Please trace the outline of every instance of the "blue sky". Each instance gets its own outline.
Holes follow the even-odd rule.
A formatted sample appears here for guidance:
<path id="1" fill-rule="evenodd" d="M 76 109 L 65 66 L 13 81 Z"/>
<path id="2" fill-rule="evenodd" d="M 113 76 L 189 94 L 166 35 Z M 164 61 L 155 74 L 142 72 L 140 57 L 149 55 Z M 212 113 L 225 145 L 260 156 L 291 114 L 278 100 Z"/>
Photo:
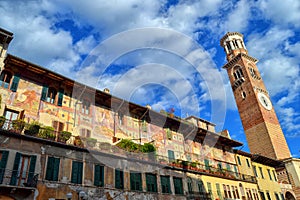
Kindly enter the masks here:
<path id="1" fill-rule="evenodd" d="M 196 1 L 164 0 L 113 0 L 109 1 L 97 0 L 39 0 L 21 1 L 1 0 L 0 5 L 0 26 L 14 33 L 14 37 L 8 52 L 74 79 L 101 89 L 108 87 L 114 95 L 142 105 L 150 104 L 156 110 L 174 108 L 177 116 L 195 115 L 217 124 L 218 130 L 229 129 L 232 138 L 244 143 L 242 150 L 249 151 L 226 72 L 221 67 L 226 63 L 224 50 L 219 46 L 219 41 L 225 33 L 237 31 L 242 33 L 250 55 L 260 60 L 258 67 L 271 96 L 272 101 L 292 153 L 295 157 L 300 157 L 300 100 L 299 96 L 300 86 L 299 72 L 300 58 L 300 2 L 296 0 L 279 1 L 275 0 L 237 1 L 203 0 Z"/>

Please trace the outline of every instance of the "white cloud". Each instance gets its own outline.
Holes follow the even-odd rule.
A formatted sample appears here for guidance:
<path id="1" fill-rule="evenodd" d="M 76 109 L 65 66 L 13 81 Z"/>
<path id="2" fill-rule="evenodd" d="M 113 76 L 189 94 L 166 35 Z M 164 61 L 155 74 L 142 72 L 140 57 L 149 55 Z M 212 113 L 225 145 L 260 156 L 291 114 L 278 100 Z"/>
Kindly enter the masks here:
<path id="1" fill-rule="evenodd" d="M 279 24 L 282 26 L 292 26 L 299 27 L 300 25 L 300 1 L 296 0 L 287 0 L 283 1 L 273 0 L 259 0 L 257 3 L 258 7 L 262 10 L 265 17 L 273 21 L 277 24 Z"/>

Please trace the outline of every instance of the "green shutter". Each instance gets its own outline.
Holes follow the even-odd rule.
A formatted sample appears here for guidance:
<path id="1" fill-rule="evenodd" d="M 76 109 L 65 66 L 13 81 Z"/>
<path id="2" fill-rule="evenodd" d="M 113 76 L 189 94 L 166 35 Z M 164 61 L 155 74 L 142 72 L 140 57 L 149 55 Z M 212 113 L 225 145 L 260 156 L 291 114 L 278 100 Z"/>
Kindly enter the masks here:
<path id="1" fill-rule="evenodd" d="M 168 154 L 169 162 L 174 162 L 175 160 L 175 158 L 174 151 L 170 150 L 168 150 Z"/>
<path id="2" fill-rule="evenodd" d="M 82 182 L 83 165 L 83 163 L 81 162 L 73 161 L 72 168 L 72 173 L 71 182 L 74 183 L 81 184 Z"/>
<path id="3" fill-rule="evenodd" d="M 57 105 L 60 106 L 62 106 L 63 98 L 64 90 L 62 89 L 60 89 L 58 93 L 58 101 Z"/>
<path id="4" fill-rule="evenodd" d="M 117 170 L 116 168 L 115 173 L 115 187 L 118 189 L 123 189 L 124 185 L 123 187 L 123 171 Z"/>
<path id="5" fill-rule="evenodd" d="M 97 186 L 103 187 L 104 185 L 104 166 L 96 165 L 95 164 L 94 179 L 94 185 Z"/>
<path id="6" fill-rule="evenodd" d="M 136 173 L 132 172 L 134 173 L 130 173 L 130 182 L 131 190 L 143 191 L 142 190 L 142 184 L 141 177 L 141 173 Z"/>
<path id="7" fill-rule="evenodd" d="M 32 155 L 30 159 L 30 164 L 29 168 L 28 181 L 32 180 L 32 179 L 34 175 L 35 170 L 36 160 L 37 157 L 34 155 Z"/>
<path id="8" fill-rule="evenodd" d="M 8 156 L 9 152 L 7 151 L 2 151 L 2 158 L 0 164 L 0 183 L 1 185 L 4 177 L 6 165 L 7 164 Z"/>
<path id="9" fill-rule="evenodd" d="M 205 165 L 205 169 L 208 170 L 210 169 L 209 164 L 209 160 L 205 159 L 204 161 Z"/>
<path id="10" fill-rule="evenodd" d="M 46 176 L 45 179 L 48 180 L 52 180 L 53 175 L 54 163 L 54 157 L 48 157 L 47 166 L 46 172 Z"/>
<path id="11" fill-rule="evenodd" d="M 43 86 L 42 90 L 41 99 L 42 101 L 46 101 L 48 90 L 48 86 Z"/>
<path id="12" fill-rule="evenodd" d="M 60 164 L 60 158 L 54 158 L 53 169 L 53 176 L 52 180 L 54 181 L 58 181 L 58 177 Z"/>
<path id="13" fill-rule="evenodd" d="M 17 152 L 16 154 L 14 163 L 13 168 L 12 174 L 10 182 L 10 185 L 16 185 L 17 181 L 17 176 L 18 172 L 19 164 L 21 158 L 21 154 Z"/>
<path id="14" fill-rule="evenodd" d="M 17 90 L 20 78 L 20 75 L 19 74 L 15 74 L 14 77 L 13 82 L 12 80 L 12 84 L 10 88 L 13 92 L 16 92 Z"/>
<path id="15" fill-rule="evenodd" d="M 168 176 L 161 176 L 161 183 L 162 189 L 162 193 L 171 193 L 170 186 L 170 180 Z"/>
<path id="16" fill-rule="evenodd" d="M 157 184 L 156 175 L 154 174 L 146 174 L 146 179 L 147 191 L 150 192 L 157 192 Z"/>
<path id="17" fill-rule="evenodd" d="M 183 194 L 183 187 L 182 180 L 183 179 L 179 178 L 174 177 L 173 180 L 174 184 L 175 194 Z"/>

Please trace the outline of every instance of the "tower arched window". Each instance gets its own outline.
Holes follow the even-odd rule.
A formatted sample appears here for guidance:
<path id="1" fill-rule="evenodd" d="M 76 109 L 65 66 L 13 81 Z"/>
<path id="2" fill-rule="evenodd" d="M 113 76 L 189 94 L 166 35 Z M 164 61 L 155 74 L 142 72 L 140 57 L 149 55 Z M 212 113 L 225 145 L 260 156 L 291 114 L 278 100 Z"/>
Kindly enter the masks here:
<path id="1" fill-rule="evenodd" d="M 241 78 L 244 77 L 242 70 L 240 67 L 236 67 L 238 68 L 235 68 L 233 73 L 234 77 L 236 80 Z"/>
<path id="2" fill-rule="evenodd" d="M 4 70 L 1 72 L 0 79 L 0 86 L 8 89 L 10 85 L 12 77 L 12 73 L 8 71 Z"/>
<path id="3" fill-rule="evenodd" d="M 83 99 L 82 103 L 82 107 L 81 112 L 84 114 L 88 115 L 90 112 L 90 102 L 88 100 L 84 99 Z"/>

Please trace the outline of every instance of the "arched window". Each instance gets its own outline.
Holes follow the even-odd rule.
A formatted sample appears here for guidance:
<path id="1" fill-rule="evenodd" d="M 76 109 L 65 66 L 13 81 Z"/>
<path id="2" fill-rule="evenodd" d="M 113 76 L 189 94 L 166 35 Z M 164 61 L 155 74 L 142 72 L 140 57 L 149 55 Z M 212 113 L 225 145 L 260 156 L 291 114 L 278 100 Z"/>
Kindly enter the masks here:
<path id="1" fill-rule="evenodd" d="M 239 65 L 238 67 L 234 68 L 233 74 L 235 79 L 236 79 L 236 80 L 241 78 L 244 77 L 242 70 Z"/>
<path id="2" fill-rule="evenodd" d="M 8 89 L 10 85 L 12 77 L 12 73 L 8 71 L 4 70 L 1 72 L 0 79 L 0 86 Z"/>

